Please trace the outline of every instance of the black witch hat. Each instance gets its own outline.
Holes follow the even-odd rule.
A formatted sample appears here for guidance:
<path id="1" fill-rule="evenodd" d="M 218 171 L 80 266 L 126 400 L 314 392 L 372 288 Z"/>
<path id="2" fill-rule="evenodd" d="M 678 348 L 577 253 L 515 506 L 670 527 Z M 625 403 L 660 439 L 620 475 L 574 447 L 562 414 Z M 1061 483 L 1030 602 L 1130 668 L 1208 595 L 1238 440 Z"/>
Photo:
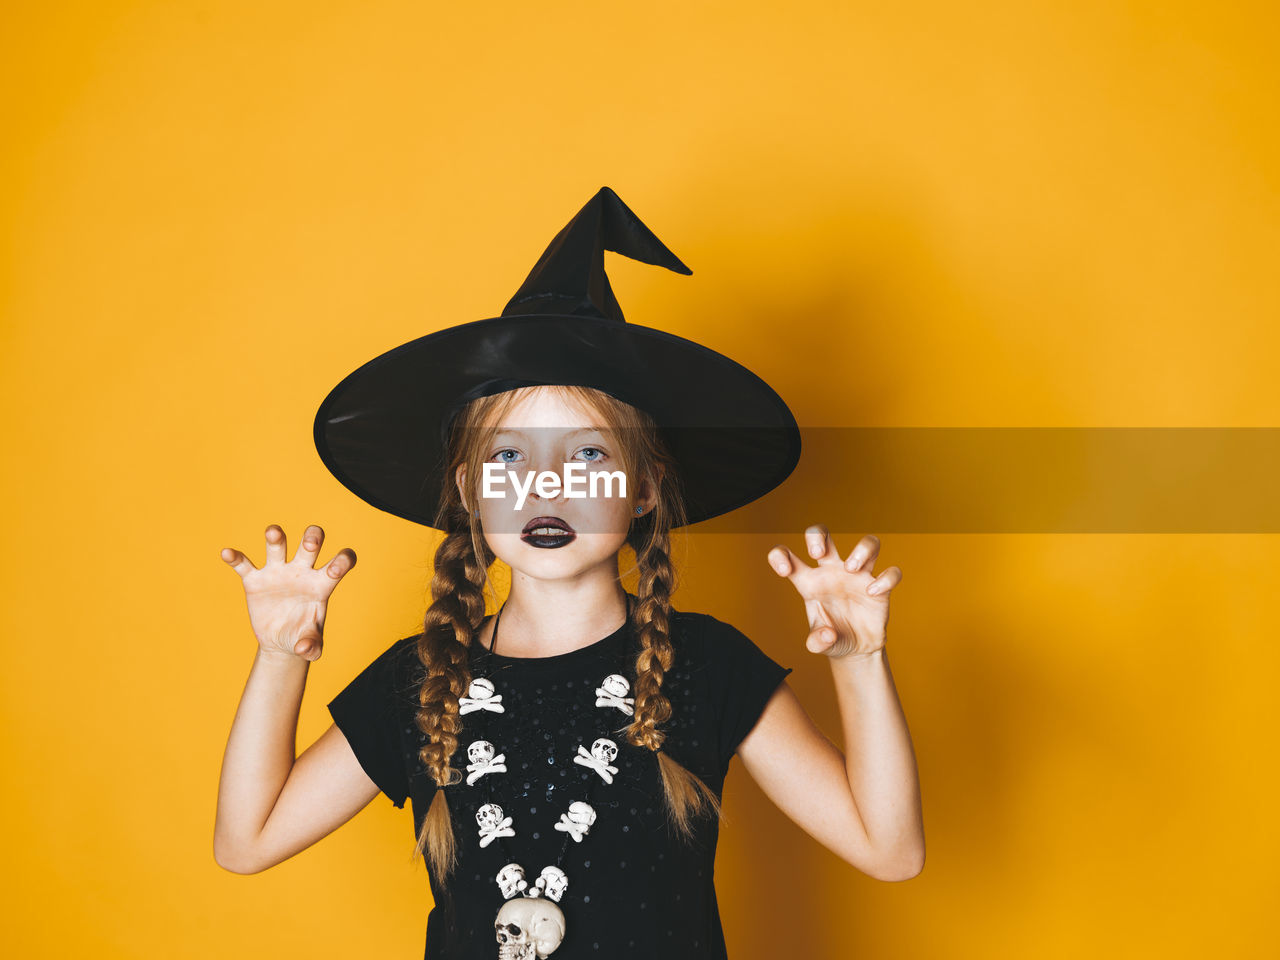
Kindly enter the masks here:
<path id="1" fill-rule="evenodd" d="M 793 415 L 777 393 L 747 368 L 708 348 L 672 334 L 626 322 L 604 271 L 604 250 L 688 275 L 692 272 L 636 216 L 609 187 L 602 187 L 553 239 L 500 316 L 447 328 L 404 344 L 365 363 L 335 386 L 321 404 L 314 422 L 314 440 L 323 463 L 348 489 L 376 508 L 433 527 L 442 487 L 450 425 L 459 410 L 470 400 L 528 385 L 576 385 L 595 388 L 647 412 L 657 423 L 677 464 L 689 524 L 721 515 L 763 496 L 787 478 L 799 460 L 800 433 Z"/>

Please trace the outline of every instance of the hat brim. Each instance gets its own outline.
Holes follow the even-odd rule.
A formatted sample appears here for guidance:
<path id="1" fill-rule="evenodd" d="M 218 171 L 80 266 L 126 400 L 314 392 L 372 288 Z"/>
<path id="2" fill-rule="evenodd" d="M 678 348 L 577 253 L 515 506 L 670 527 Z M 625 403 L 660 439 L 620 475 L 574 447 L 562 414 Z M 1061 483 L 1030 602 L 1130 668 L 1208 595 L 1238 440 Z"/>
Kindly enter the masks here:
<path id="1" fill-rule="evenodd" d="M 578 385 L 602 390 L 649 413 L 658 423 L 678 467 L 689 525 L 716 517 L 756 500 L 782 483 L 794 470 L 800 455 L 800 433 L 793 415 L 779 395 L 746 367 L 698 343 L 656 329 L 592 317 L 564 315 L 524 315 L 478 320 L 429 334 L 380 355 L 352 372 L 331 390 L 319 407 L 314 424 L 314 443 L 323 462 L 344 486 L 374 507 L 419 524 L 434 526 L 442 486 L 445 453 L 440 426 L 457 398 L 489 380 L 519 380 L 534 383 Z"/>

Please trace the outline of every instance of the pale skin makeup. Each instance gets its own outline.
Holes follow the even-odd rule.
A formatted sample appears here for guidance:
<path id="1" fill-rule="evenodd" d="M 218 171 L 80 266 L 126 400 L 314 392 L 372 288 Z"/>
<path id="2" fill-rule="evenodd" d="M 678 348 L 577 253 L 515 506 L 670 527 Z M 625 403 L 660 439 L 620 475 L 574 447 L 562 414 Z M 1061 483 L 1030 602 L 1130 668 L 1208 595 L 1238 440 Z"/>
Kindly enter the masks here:
<path id="1" fill-rule="evenodd" d="M 653 506 L 652 493 L 643 482 L 628 487 L 629 497 L 568 498 L 563 491 L 545 497 L 532 490 L 520 509 L 513 493 L 500 498 L 469 498 L 465 468 L 459 468 L 455 478 L 464 504 L 478 511 L 488 547 L 511 569 L 511 588 L 503 612 L 499 652 L 513 657 L 545 657 L 567 652 L 590 644 L 620 628 L 626 619 L 625 592 L 618 579 L 618 557 L 637 509 L 647 513 Z M 500 463 L 523 479 L 528 472 L 562 472 L 563 463 L 585 462 L 587 472 L 621 470 L 616 446 L 590 413 L 554 389 L 541 388 L 531 391 L 508 410 L 485 458 L 490 462 Z M 543 516 L 560 518 L 576 531 L 571 543 L 552 550 L 527 544 L 520 533 L 530 521 Z M 491 646 L 493 617 L 481 625 L 479 640 Z"/>
<path id="2" fill-rule="evenodd" d="M 903 575 L 895 565 L 874 574 L 881 544 L 873 534 L 862 537 L 843 561 L 825 527 L 816 524 L 803 531 L 808 563 L 781 543 L 764 556 L 776 576 L 788 578 L 803 602 L 807 623 L 804 647 L 830 664 L 840 713 L 844 752 L 818 729 L 785 679 L 737 751 L 745 770 L 779 809 L 828 849 L 874 879 L 908 880 L 923 869 L 925 850 L 918 774 L 910 736 L 889 668 L 886 645 L 889 598 Z M 294 558 L 288 561 L 284 531 L 274 524 L 266 529 L 266 564 L 258 569 L 239 551 L 226 549 L 221 556 L 242 578 L 258 650 L 228 741 L 220 780 L 214 844 L 216 862 L 235 873 L 257 873 L 296 854 L 342 825 L 377 796 L 379 789 L 364 772 L 335 724 L 295 759 L 296 723 L 308 666 L 321 655 L 327 598 L 355 564 L 355 552 L 344 548 L 322 567 L 315 568 L 325 533 L 310 525 Z M 532 493 L 518 512 L 513 497 L 476 502 L 489 547 L 512 569 L 512 587 L 502 619 L 499 652 L 514 657 L 552 656 L 590 644 L 622 627 L 626 614 L 617 558 L 636 508 L 652 509 L 651 492 L 641 484 L 629 498 L 569 499 Z M 551 387 L 532 391 L 508 410 L 492 452 L 516 469 L 557 470 L 571 458 L 596 463 L 587 469 L 619 469 L 605 432 L 591 432 L 593 419 Z M 577 532 L 571 543 L 550 549 L 531 546 L 520 533 L 527 520 L 558 516 Z M 480 642 L 491 643 L 492 616 L 481 627 Z M 466 501 L 464 471 L 454 477 Z"/>

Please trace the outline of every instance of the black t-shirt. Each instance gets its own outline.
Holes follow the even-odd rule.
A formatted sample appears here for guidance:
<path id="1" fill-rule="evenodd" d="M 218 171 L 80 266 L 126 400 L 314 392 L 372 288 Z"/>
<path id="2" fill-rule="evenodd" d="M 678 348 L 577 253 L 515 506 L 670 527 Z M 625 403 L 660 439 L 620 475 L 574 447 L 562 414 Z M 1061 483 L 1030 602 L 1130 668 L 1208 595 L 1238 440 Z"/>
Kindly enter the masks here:
<path id="1" fill-rule="evenodd" d="M 510 658 L 472 642 L 472 684 L 452 765 L 463 773 L 463 781 L 446 789 L 459 860 L 444 889 L 429 871 L 435 905 L 427 919 L 426 960 L 491 960 L 498 952 L 493 922 L 506 900 L 496 878 L 507 863 L 519 862 L 531 887 L 547 865 L 559 865 L 569 881 L 559 901 L 568 928 L 555 960 L 601 957 L 725 958 L 726 952 L 712 878 L 719 823 L 704 814 L 696 819 L 692 842 L 683 841 L 667 823 L 657 757 L 625 740 L 639 642 L 626 624 L 607 638 L 568 653 L 542 658 Z M 662 685 L 672 708 L 663 749 L 720 796 L 730 759 L 789 670 L 779 665 L 738 629 L 705 614 L 673 611 L 670 631 L 675 660 Z M 437 788 L 417 756 L 426 739 L 414 722 L 422 673 L 414 636 L 395 642 L 329 703 L 329 710 L 367 774 L 398 808 L 411 799 L 415 839 Z M 493 802 L 511 822 L 499 826 L 485 845 L 476 814 Z M 596 813 L 585 834 L 581 832 L 582 809 L 570 806 L 584 800 Z M 473 764 L 468 747 L 487 740 L 501 759 L 478 746 Z M 473 681 L 486 675 L 493 682 L 492 696 Z M 617 755 L 596 740 L 611 739 Z"/>

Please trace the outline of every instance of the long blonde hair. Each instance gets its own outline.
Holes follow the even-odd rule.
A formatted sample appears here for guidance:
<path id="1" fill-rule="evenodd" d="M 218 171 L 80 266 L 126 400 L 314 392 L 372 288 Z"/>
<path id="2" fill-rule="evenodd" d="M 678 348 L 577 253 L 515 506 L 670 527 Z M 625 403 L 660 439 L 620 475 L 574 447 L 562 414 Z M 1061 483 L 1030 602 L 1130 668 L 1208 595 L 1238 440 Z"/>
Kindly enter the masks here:
<path id="1" fill-rule="evenodd" d="M 416 647 L 424 672 L 415 724 L 427 739 L 419 758 L 437 786 L 415 846 L 414 858 L 424 855 L 442 885 L 456 864 L 456 845 L 447 800 L 447 787 L 462 781 L 462 773 L 450 765 L 459 743 L 459 699 L 470 686 L 470 646 L 484 618 L 489 571 L 496 558 L 484 540 L 479 521 L 466 507 L 454 478 L 460 465 L 466 465 L 468 501 L 473 503 L 484 459 L 504 412 L 536 387 L 524 387 L 471 401 L 459 414 L 451 431 L 444 486 L 435 525 L 447 534 L 436 550 L 431 588 L 432 597 Z M 671 599 L 676 575 L 670 556 L 670 529 L 684 524 L 684 508 L 673 461 L 651 416 L 603 392 L 576 386 L 555 386 L 568 400 L 597 415 L 618 444 L 620 459 L 633 492 L 646 479 L 657 492 L 654 509 L 633 520 L 626 542 L 635 552 L 638 583 L 630 623 L 640 641 L 634 690 L 634 715 L 626 734 L 629 743 L 654 751 L 660 769 L 669 819 L 683 838 L 692 837 L 692 818 L 708 810 L 717 820 L 721 814 L 720 801 L 710 788 L 661 749 L 666 735 L 661 728 L 673 711 L 661 687 L 675 657 L 670 637 Z"/>

